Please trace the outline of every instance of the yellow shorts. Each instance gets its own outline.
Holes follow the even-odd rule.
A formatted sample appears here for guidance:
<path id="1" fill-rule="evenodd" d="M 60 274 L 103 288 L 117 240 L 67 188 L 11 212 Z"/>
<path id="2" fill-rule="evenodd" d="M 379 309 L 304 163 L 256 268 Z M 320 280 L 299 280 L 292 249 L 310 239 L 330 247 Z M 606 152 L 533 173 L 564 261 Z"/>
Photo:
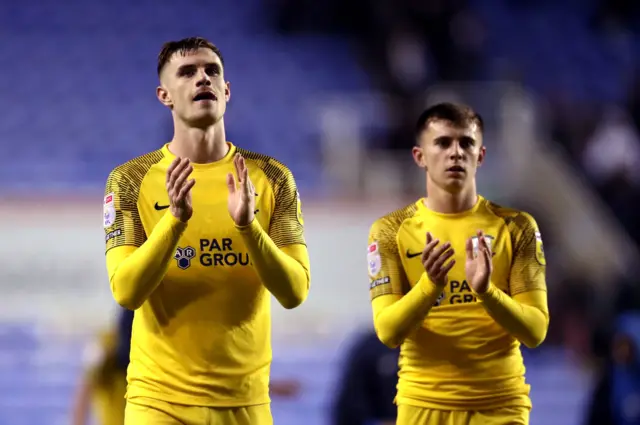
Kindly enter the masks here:
<path id="1" fill-rule="evenodd" d="M 125 425 L 274 425 L 269 404 L 244 407 L 224 408 L 216 408 L 180 405 L 149 398 L 137 397 L 132 400 L 127 400 L 125 412 Z"/>
<path id="2" fill-rule="evenodd" d="M 398 406 L 398 410 L 397 425 L 528 425 L 530 409 L 524 407 L 507 407 L 493 410 L 479 411 L 457 411 L 429 409 L 402 404 Z"/>

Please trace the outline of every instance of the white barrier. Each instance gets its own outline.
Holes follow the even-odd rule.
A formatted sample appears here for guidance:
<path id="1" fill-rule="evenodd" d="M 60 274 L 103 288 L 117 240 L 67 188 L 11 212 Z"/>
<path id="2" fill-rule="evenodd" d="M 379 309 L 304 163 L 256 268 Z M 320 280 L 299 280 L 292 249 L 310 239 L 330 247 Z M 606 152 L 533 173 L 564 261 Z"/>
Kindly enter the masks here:
<path id="1" fill-rule="evenodd" d="M 66 199 L 38 199 L 0 202 L 0 232 L 2 239 L 0 246 L 0 320 L 34 320 L 39 323 L 55 326 L 59 332 L 83 332 L 106 324 L 115 306 L 109 291 L 104 258 L 101 197 L 96 195 L 95 199 L 70 200 Z M 304 338 L 306 334 L 315 339 L 322 334 L 338 336 L 371 321 L 366 269 L 366 251 L 368 230 L 374 219 L 405 203 L 390 200 L 372 205 L 329 202 L 307 202 L 303 203 L 307 241 L 310 253 L 312 270 L 312 290 L 308 299 L 300 308 L 290 311 L 282 309 L 274 301 L 273 312 L 274 337 L 282 336 Z"/>

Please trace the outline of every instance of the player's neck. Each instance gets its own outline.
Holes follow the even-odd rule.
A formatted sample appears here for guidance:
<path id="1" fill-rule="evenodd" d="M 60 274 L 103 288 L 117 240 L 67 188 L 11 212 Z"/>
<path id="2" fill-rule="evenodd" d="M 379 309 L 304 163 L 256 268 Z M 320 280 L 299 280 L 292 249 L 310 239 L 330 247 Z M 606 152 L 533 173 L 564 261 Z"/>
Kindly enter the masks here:
<path id="1" fill-rule="evenodd" d="M 476 187 L 474 184 L 458 192 L 453 193 L 445 190 L 432 183 L 427 185 L 428 196 L 425 200 L 425 204 L 429 209 L 438 213 L 449 214 L 454 214 L 463 212 L 472 209 L 476 203 L 478 198 Z"/>
<path id="2" fill-rule="evenodd" d="M 182 158 L 187 158 L 194 163 L 199 163 L 203 164 L 217 161 L 223 158 L 228 152 L 229 148 L 226 142 L 226 137 L 223 119 L 213 125 L 204 129 L 191 127 L 176 120 L 174 124 L 174 136 L 172 140 L 169 144 L 169 150 L 175 155 Z"/>

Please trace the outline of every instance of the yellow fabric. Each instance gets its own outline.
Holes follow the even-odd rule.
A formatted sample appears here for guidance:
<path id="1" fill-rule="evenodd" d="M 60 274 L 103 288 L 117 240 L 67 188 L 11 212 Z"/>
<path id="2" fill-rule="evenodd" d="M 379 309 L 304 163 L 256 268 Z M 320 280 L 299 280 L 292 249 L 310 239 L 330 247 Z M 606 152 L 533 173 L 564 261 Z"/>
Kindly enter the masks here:
<path id="1" fill-rule="evenodd" d="M 448 410 L 473 410 L 517 406 L 530 407 L 529 388 L 524 379 L 524 366 L 518 340 L 536 345 L 543 339 L 548 322 L 546 311 L 545 261 L 541 238 L 535 220 L 524 212 L 500 207 L 480 197 L 472 210 L 457 214 L 440 214 L 426 208 L 423 199 L 376 221 L 370 231 L 368 257 L 371 295 L 375 328 L 381 340 L 390 345 L 402 344 L 397 403 Z M 466 240 L 476 235 L 478 230 L 483 230 L 494 253 L 493 262 L 492 289 L 482 303 L 468 285 L 464 269 Z M 420 258 L 426 239 L 426 232 L 430 232 L 443 243 L 450 242 L 455 252 L 456 264 L 449 274 L 449 284 L 438 294 L 426 277 Z"/>
<path id="2" fill-rule="evenodd" d="M 535 348 L 545 340 L 549 322 L 549 316 L 546 291 L 538 290 L 517 294 L 512 298 L 492 285 L 488 291 L 478 297 L 489 314 L 507 331 L 528 347 Z"/>
<path id="3" fill-rule="evenodd" d="M 172 259 L 177 243 L 173 241 L 174 234 L 178 236 L 183 232 L 174 223 L 180 220 L 164 219 L 158 224 L 166 237 L 143 244 L 145 249 L 139 249 L 130 245 L 119 246 L 108 251 L 106 257 L 112 292 L 115 299 L 123 306 L 132 309 L 139 308 L 160 283 L 169 265 L 166 259 L 166 245 L 173 246 Z M 238 229 L 244 240 L 258 275 L 265 286 L 285 308 L 294 308 L 301 304 L 307 297 L 310 287 L 310 263 L 306 245 L 291 245 L 278 248 L 255 219 L 249 227 Z M 151 269 L 147 273 L 141 265 Z M 149 264 L 156 264 L 155 268 L 148 267 Z M 170 213 L 165 214 L 173 218 Z"/>
<path id="4" fill-rule="evenodd" d="M 176 251 L 177 244 L 187 225 L 176 218 L 167 211 L 154 228 L 153 232 L 144 244 L 138 248 L 132 245 L 122 245 L 108 251 L 106 257 L 108 274 L 110 279 L 111 289 L 114 298 L 121 306 L 134 310 L 140 307 L 158 286 L 164 277 Z"/>
<path id="5" fill-rule="evenodd" d="M 398 405 L 398 412 L 397 425 L 414 425 L 419 424 L 432 425 L 529 425 L 529 420 L 530 412 L 528 408 L 519 406 L 506 407 L 492 410 L 474 411 L 457 411 L 437 410 L 417 407 L 409 405 Z"/>
<path id="6" fill-rule="evenodd" d="M 172 404 L 167 402 L 141 397 L 127 402 L 125 418 L 125 425 L 132 425 L 150 424 L 157 425 L 274 425 L 269 404 L 264 404 L 246 407 L 226 408 L 213 408 Z"/>
<path id="7" fill-rule="evenodd" d="M 376 332 L 382 342 L 389 347 L 394 348 L 400 345 L 410 333 L 416 330 L 424 320 L 442 291 L 437 288 L 429 279 L 424 272 L 417 284 L 404 296 L 383 296 L 373 299 L 374 324 Z"/>
<path id="8" fill-rule="evenodd" d="M 282 276 L 284 269 L 296 275 L 286 279 L 291 288 L 308 288 L 308 272 L 300 200 L 292 174 L 285 166 L 269 157 L 243 150 L 229 144 L 229 152 L 222 160 L 208 164 L 193 164 L 196 184 L 192 190 L 193 215 L 185 229 L 163 209 L 169 204 L 165 184 L 167 168 L 174 158 L 166 147 L 133 160 L 115 169 L 109 176 L 105 193 L 105 233 L 108 267 L 115 294 L 132 293 L 132 306 L 139 306 L 134 319 L 127 394 L 129 400 L 144 397 L 185 405 L 219 407 L 247 406 L 269 402 L 268 382 L 271 359 L 271 307 L 269 287 L 282 290 L 281 297 L 286 299 L 284 287 L 274 283 L 268 272 L 273 269 Z M 256 225 L 265 230 L 260 243 L 267 251 L 256 250 L 251 238 L 238 230 L 228 214 L 226 175 L 234 171 L 233 158 L 237 151 L 244 156 L 256 191 Z M 297 258 L 289 259 L 271 245 Z M 274 262 L 268 269 L 260 264 Z M 291 290 L 300 298 L 302 293 Z"/>
<path id="9" fill-rule="evenodd" d="M 255 219 L 250 225 L 237 228 L 242 236 L 256 271 L 262 282 L 265 286 L 285 308 L 294 308 L 301 304 L 306 298 L 309 291 L 310 281 L 310 268 L 308 252 L 305 245 L 292 245 L 279 249 Z"/>

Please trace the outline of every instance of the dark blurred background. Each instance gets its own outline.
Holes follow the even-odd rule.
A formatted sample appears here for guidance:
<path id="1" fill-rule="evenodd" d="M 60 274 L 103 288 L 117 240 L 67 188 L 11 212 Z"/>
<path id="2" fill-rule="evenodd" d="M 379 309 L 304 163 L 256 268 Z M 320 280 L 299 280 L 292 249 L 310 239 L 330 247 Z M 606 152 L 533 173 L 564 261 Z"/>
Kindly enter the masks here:
<path id="1" fill-rule="evenodd" d="M 389 379 L 363 382 L 363 376 L 393 376 L 393 363 L 381 363 L 390 353 L 368 338 L 371 322 L 364 255 L 368 229 L 375 218 L 424 195 L 424 177 L 411 161 L 413 121 L 425 106 L 441 100 L 467 102 L 485 117 L 488 159 L 479 176 L 480 192 L 495 201 L 532 212 L 540 224 L 547 254 L 551 326 L 546 344 L 525 356 L 533 400 L 532 425 L 640 424 L 640 382 L 636 352 L 640 228 L 637 210 L 640 201 L 640 3 L 629 0 L 351 0 L 150 1 L 109 0 L 23 3 L 0 1 L 0 139 L 5 155 L 0 158 L 0 233 L 3 237 L 0 274 L 0 424 L 30 425 L 67 424 L 79 380 L 91 358 L 90 342 L 117 321 L 105 271 L 100 213 L 105 177 L 114 166 L 164 144 L 172 137 L 171 117 L 155 98 L 155 59 L 163 42 L 197 34 L 211 39 L 223 51 L 233 95 L 226 117 L 228 139 L 241 146 L 277 157 L 292 169 L 302 192 L 313 273 L 311 298 L 297 311 L 274 308 L 274 379 L 294 382 L 297 390 L 273 403 L 276 424 L 330 424 L 356 404 L 339 400 L 341 394 L 361 393 L 360 405 L 372 404 L 368 386 L 390 388 Z M 351 363 L 372 373 L 351 372 Z M 360 424 L 354 417 L 340 423 Z M 360 340 L 352 357 L 347 353 Z"/>

